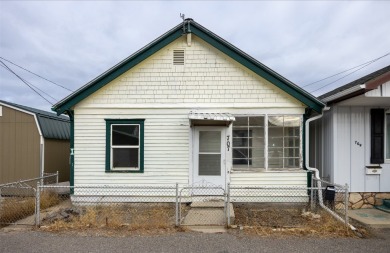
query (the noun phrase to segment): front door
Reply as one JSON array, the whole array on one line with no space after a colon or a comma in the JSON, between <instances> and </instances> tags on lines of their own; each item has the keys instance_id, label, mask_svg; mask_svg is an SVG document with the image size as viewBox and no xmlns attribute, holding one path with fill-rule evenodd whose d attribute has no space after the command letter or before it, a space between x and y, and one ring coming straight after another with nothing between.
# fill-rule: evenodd
<instances>
[{"instance_id":1,"label":"front door","mask_svg":"<svg viewBox=\"0 0 390 253\"><path fill-rule=\"evenodd\" d=\"M204 126L195 127L194 136L194 149L193 147L194 168L193 183L202 182L207 182L225 188L226 179L225 142L225 135L226 127Z\"/></svg>"}]
</instances>

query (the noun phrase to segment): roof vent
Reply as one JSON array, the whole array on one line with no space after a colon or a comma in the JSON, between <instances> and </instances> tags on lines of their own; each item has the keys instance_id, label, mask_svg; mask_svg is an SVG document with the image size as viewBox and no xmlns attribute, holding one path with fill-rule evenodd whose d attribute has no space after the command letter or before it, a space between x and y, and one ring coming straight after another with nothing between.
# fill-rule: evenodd
<instances>
[{"instance_id":1,"label":"roof vent","mask_svg":"<svg viewBox=\"0 0 390 253\"><path fill-rule=\"evenodd\" d=\"M175 49L177 50L173 50L173 65L184 65L184 49Z\"/></svg>"}]
</instances>

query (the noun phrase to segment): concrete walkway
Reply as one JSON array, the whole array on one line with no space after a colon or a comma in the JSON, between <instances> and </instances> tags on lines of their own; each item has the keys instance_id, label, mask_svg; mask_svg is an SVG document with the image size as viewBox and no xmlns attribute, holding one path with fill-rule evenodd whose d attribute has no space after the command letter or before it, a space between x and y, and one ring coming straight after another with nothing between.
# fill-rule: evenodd
<instances>
[{"instance_id":1,"label":"concrete walkway","mask_svg":"<svg viewBox=\"0 0 390 253\"><path fill-rule=\"evenodd\" d=\"M191 205L191 209L189 210L182 223L183 226L185 226L191 230L200 232L209 233L217 233L226 232L226 220L224 206L224 202L220 201L210 201L208 202L193 202ZM234 222L234 212L232 204L229 205L230 211L231 221Z\"/></svg>"},{"instance_id":2,"label":"concrete walkway","mask_svg":"<svg viewBox=\"0 0 390 253\"><path fill-rule=\"evenodd\" d=\"M390 228L390 213L384 212L377 209L357 209L355 210L350 210L348 211L348 215L349 217L369 226L373 228Z\"/></svg>"}]
</instances>

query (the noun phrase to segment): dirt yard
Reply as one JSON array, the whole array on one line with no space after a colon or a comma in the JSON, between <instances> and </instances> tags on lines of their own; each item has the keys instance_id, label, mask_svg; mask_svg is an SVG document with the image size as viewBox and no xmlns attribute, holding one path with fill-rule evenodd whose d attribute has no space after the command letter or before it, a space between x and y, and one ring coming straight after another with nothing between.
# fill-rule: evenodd
<instances>
[{"instance_id":1,"label":"dirt yard","mask_svg":"<svg viewBox=\"0 0 390 253\"><path fill-rule=\"evenodd\" d=\"M305 211L305 207L299 206L294 207L282 206L277 208L270 206L265 207L261 205L245 205L243 204L234 206L235 218L235 225L232 227L244 231L245 234L263 236L307 236L333 238L352 237L359 237L354 232L342 223L338 221L328 213L322 210L315 213ZM369 236L369 231L359 224L353 224L359 227L359 233L364 237Z\"/></svg>"}]
</instances>

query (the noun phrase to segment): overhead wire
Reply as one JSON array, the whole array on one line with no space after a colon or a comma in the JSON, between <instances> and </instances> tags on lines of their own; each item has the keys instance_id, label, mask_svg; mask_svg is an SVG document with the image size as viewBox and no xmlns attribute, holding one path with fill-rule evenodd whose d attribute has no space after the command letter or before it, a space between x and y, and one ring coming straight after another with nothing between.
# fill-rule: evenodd
<instances>
[{"instance_id":1,"label":"overhead wire","mask_svg":"<svg viewBox=\"0 0 390 253\"><path fill-rule=\"evenodd\" d=\"M323 79L319 81L312 83L313 84L330 78L349 71L358 67L360 67L359 68L337 79L318 88L314 90L310 91L312 93L322 89L344 78L360 70L385 57L389 55L390 55L390 53L388 53L380 57L374 59L370 61L359 65L355 67L345 71L339 73ZM307 84L306 86L308 86ZM304 87L303 85L302 87Z\"/></svg>"},{"instance_id":2,"label":"overhead wire","mask_svg":"<svg viewBox=\"0 0 390 253\"><path fill-rule=\"evenodd\" d=\"M62 85L56 83L44 77L29 70L9 60L5 58L0 56L0 59L4 59L3 60L8 62L28 72L49 82L57 86L72 92L74 91Z\"/></svg>"},{"instance_id":3,"label":"overhead wire","mask_svg":"<svg viewBox=\"0 0 390 253\"><path fill-rule=\"evenodd\" d=\"M16 73L10 68L1 60L0 59L0 63L4 65L0 65L13 74L25 84L38 95L46 101L51 105L53 105L53 103L51 102L40 93L36 90L38 90L55 100L57 100L56 99L49 95L45 92L41 90L35 86L28 82ZM36 89L32 88L35 87Z\"/></svg>"}]
</instances>

